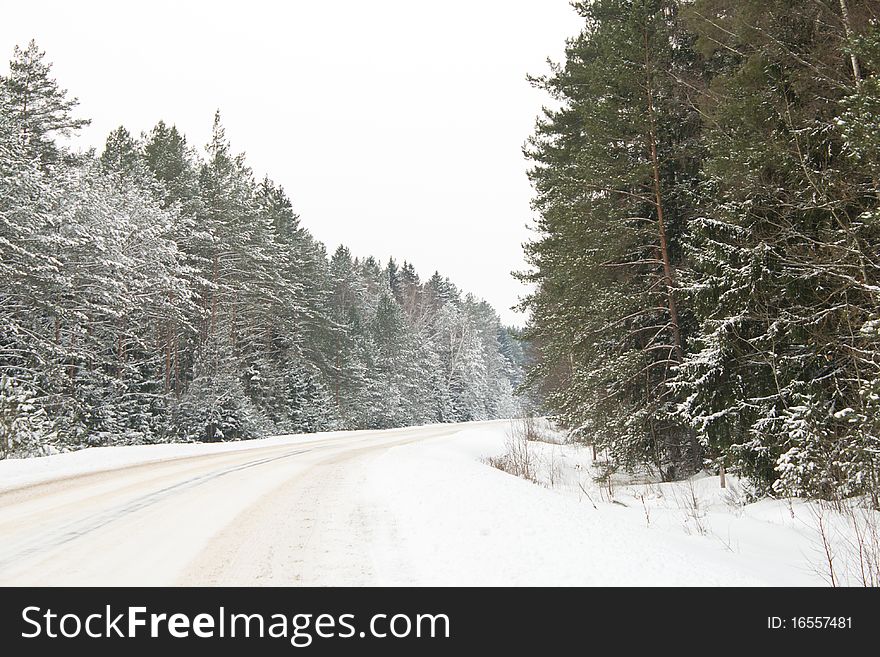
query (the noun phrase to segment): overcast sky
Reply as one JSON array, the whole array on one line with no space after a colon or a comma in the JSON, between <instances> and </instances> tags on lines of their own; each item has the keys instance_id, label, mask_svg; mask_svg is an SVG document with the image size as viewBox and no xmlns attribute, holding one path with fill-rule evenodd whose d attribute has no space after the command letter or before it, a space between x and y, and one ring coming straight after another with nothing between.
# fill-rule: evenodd
<instances>
[{"instance_id":1,"label":"overcast sky","mask_svg":"<svg viewBox=\"0 0 880 657\"><path fill-rule=\"evenodd\" d=\"M267 174L286 188L305 226L332 251L343 242L357 255L410 260L424 278L438 269L462 288L490 301L507 323L523 322L510 308L525 291L509 274L523 267L521 244L529 235L531 190L521 149L546 98L526 82L525 75L546 72L546 58L561 59L565 39L579 31L580 21L566 0L295 0L106 2L30 0L6 5L0 28L0 49L8 60L14 46L34 38L48 56L59 83L80 99L79 114L94 121L81 135L82 146L101 146L108 131L121 124L137 135L161 119L175 124L200 148L207 142L214 111L219 108L234 149L245 152L257 175Z\"/></svg>"}]
</instances>

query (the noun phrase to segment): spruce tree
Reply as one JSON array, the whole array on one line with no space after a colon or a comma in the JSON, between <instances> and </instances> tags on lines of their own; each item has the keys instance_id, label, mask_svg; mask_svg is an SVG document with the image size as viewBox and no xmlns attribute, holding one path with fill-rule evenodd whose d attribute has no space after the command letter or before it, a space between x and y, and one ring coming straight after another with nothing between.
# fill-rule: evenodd
<instances>
[{"instance_id":1,"label":"spruce tree","mask_svg":"<svg viewBox=\"0 0 880 657\"><path fill-rule=\"evenodd\" d=\"M877 380L877 343L869 328L878 304L880 234L873 218L877 205L876 158L862 148L858 117L869 93L862 77L876 74L868 58L860 62L839 3L764 2L711 0L694 4L691 21L713 77L701 103L706 120L704 175L700 213L693 221L694 294L701 323L694 350L681 370L682 414L694 424L713 457L752 477L760 490L829 497L877 488L876 432L859 419L870 416L871 382ZM849 1L849 18L864 16L871 3Z\"/></svg>"}]
</instances>

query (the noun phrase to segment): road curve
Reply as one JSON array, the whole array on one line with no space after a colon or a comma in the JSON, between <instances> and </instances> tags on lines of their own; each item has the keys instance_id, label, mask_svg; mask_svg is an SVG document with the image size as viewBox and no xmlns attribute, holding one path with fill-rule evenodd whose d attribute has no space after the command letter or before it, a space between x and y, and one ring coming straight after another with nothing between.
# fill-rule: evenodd
<instances>
[{"instance_id":1,"label":"road curve","mask_svg":"<svg viewBox=\"0 0 880 657\"><path fill-rule=\"evenodd\" d=\"M309 584L370 583L373 573L367 548L371 527L358 496L358 486L368 462L394 446L452 435L462 427L449 425L380 432L355 432L339 437L178 458L50 481L0 493L0 585L108 585L112 586Z\"/></svg>"}]
</instances>

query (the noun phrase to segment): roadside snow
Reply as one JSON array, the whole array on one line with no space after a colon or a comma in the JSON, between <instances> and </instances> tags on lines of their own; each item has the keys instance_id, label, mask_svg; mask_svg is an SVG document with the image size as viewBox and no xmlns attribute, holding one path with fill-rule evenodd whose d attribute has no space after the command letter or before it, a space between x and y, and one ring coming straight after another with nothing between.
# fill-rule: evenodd
<instances>
[{"instance_id":1,"label":"roadside snow","mask_svg":"<svg viewBox=\"0 0 880 657\"><path fill-rule=\"evenodd\" d=\"M815 526L816 510L806 503L768 500L746 505L739 482L728 476L728 488L721 490L718 478L705 476L692 482L617 485L612 495L595 481L590 449L581 446L530 442L539 484L530 482L485 465L485 459L505 451L504 425L463 430L454 437L393 448L371 463L366 494L372 508L386 509L384 538L372 547L382 584L456 585L732 585L808 586L825 585L821 539Z\"/></svg>"}]
</instances>

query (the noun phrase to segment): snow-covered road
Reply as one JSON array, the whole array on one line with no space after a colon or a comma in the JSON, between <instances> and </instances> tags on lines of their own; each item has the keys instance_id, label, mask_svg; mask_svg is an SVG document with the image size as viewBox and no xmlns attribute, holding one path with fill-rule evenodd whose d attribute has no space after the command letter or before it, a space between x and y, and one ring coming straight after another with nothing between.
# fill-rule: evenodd
<instances>
[{"instance_id":1,"label":"snow-covered road","mask_svg":"<svg viewBox=\"0 0 880 657\"><path fill-rule=\"evenodd\" d=\"M732 508L728 502L710 503L717 494L708 478L696 487L708 502L700 520L707 530L697 533L674 500L675 488L626 489L608 501L591 478L589 450L576 446L533 445L544 470L557 472L555 485L537 485L489 467L481 459L504 450L508 421L363 432L342 432L210 445L165 445L92 449L42 458L0 462L0 585L704 585L823 584L809 565L810 533L780 502Z\"/></svg>"},{"instance_id":2,"label":"snow-covered road","mask_svg":"<svg viewBox=\"0 0 880 657\"><path fill-rule=\"evenodd\" d=\"M54 470L27 468L32 462L5 463L0 478L14 481L19 469L29 470L31 483L0 493L0 585L89 585L276 584L317 583L351 572L361 577L369 568L354 504L349 510L340 503L357 501L352 479L369 460L394 446L450 435L459 430L455 425L391 431L339 433L323 439L290 438L235 444L235 451L216 451L212 445L202 446L202 454L163 445L155 449L113 448L90 460L83 458L89 451L55 457L58 472L69 472L67 477L40 482ZM139 450L142 463L128 464L126 451ZM71 456L78 461L78 467L64 468ZM323 558L333 546L332 563Z\"/></svg>"}]
</instances>

